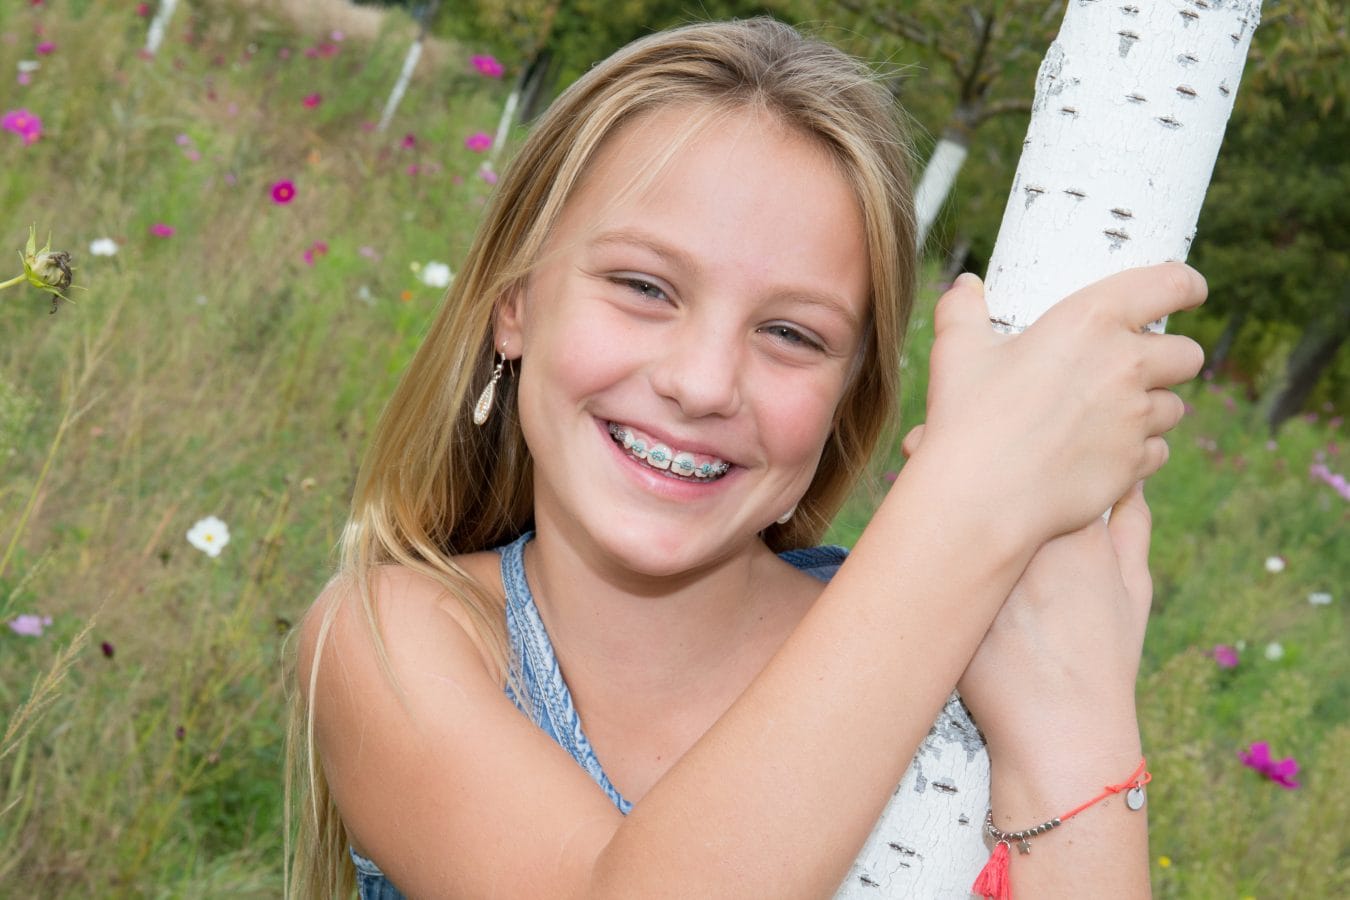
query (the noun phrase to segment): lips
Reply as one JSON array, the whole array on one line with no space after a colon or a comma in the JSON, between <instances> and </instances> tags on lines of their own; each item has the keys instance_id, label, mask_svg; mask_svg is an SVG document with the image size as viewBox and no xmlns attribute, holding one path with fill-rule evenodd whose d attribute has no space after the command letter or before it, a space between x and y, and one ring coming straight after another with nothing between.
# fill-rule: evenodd
<instances>
[{"instance_id":1,"label":"lips","mask_svg":"<svg viewBox=\"0 0 1350 900\"><path fill-rule=\"evenodd\" d=\"M692 481L713 481L723 476L730 468L730 464L719 458L670 446L633 427L610 421L608 428L611 438L625 449L629 456L644 463L647 467L663 472L671 477Z\"/></svg>"}]
</instances>

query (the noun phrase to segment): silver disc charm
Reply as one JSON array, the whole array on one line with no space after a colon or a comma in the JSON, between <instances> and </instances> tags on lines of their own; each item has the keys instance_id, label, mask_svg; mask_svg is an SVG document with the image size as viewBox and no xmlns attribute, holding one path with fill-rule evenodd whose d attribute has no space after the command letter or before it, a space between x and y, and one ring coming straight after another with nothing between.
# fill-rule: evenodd
<instances>
[{"instance_id":1,"label":"silver disc charm","mask_svg":"<svg viewBox=\"0 0 1350 900\"><path fill-rule=\"evenodd\" d=\"M1142 785L1134 785L1126 794L1125 800L1127 807L1131 810L1136 811L1140 809L1145 805L1146 797L1144 789Z\"/></svg>"}]
</instances>

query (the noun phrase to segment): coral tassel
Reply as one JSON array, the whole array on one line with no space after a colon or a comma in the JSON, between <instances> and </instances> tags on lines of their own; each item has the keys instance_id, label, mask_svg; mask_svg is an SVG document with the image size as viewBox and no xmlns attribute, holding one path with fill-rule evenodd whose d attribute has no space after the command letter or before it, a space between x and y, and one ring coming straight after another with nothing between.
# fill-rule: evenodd
<instances>
[{"instance_id":1,"label":"coral tassel","mask_svg":"<svg viewBox=\"0 0 1350 900\"><path fill-rule=\"evenodd\" d=\"M988 861L977 877L971 889L972 893L996 900L1012 900L1009 872L1009 846L1001 840L995 847Z\"/></svg>"}]
</instances>

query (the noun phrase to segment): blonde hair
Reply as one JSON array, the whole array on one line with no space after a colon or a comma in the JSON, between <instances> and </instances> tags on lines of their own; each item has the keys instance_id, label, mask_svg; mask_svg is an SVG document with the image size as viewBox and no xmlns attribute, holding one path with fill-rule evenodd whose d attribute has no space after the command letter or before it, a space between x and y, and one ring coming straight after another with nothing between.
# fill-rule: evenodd
<instances>
[{"instance_id":1,"label":"blonde hair","mask_svg":"<svg viewBox=\"0 0 1350 900\"><path fill-rule=\"evenodd\" d=\"M770 113L829 152L862 208L870 273L869 315L856 374L845 391L815 477L788 523L769 525L763 539L775 551L818 543L892 422L897 403L900 346L913 300L916 256L909 168L910 145L890 95L865 65L827 44L769 18L691 25L641 38L602 62L566 90L538 123L500 180L461 271L384 412L358 479L338 576L359 592L379 653L384 658L371 596L370 573L383 563L405 566L434 579L462 602L506 680L511 677L502 599L453 563L453 556L500 546L531 528L533 500L531 458L516 417L514 378L499 383L495 412L482 428L471 423L472 405L494 366L493 323L496 304L524 282L539 259L546 238L601 145L624 124L659 108L683 103L723 112L749 106ZM333 804L313 747L313 712L297 696L292 705L288 782L306 786L289 885L301 896L350 895L354 881L346 854L347 836ZM336 610L330 604L318 635L321 648ZM300 674L314 690L320 653L315 651L313 671Z\"/></svg>"}]
</instances>

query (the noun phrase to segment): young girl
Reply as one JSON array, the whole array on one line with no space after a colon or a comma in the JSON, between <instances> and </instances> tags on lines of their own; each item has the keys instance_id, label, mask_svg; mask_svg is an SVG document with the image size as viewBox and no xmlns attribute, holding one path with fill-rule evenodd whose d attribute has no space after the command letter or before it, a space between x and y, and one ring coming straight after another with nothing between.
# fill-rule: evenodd
<instances>
[{"instance_id":1,"label":"young girl","mask_svg":"<svg viewBox=\"0 0 1350 900\"><path fill-rule=\"evenodd\" d=\"M1143 783L1133 690L1148 603L1147 512L1136 484L1160 467L1182 404L1168 389L1199 370L1199 347L1182 337L1140 333L1143 324L1203 300L1203 280L1179 264L1124 273L1068 299L1015 339L991 331L978 280L963 276L938 307L927 422L906 466L851 553L816 545L882 437L896 405L898 350L915 289L907 146L886 93L861 64L774 21L684 27L641 40L596 67L560 97L503 176L461 273L382 418L357 489L340 572L315 603L299 635L297 740L306 764L296 886L302 896L348 895L357 863L362 897L658 898L832 897L948 696L957 685L989 745L994 828L1023 831L1094 796L1106 782ZM1010 867L1023 896L1147 893L1145 817L1114 798L1089 808Z\"/></svg>"}]
</instances>

